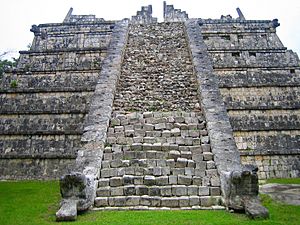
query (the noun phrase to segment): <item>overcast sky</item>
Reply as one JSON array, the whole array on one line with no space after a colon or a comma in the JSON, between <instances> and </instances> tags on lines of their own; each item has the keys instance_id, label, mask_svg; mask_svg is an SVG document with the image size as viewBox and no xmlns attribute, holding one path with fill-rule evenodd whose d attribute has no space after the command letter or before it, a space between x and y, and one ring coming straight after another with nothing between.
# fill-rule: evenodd
<instances>
[{"instance_id":1,"label":"overcast sky","mask_svg":"<svg viewBox=\"0 0 300 225\"><path fill-rule=\"evenodd\" d=\"M0 27L1 31L0 40L0 53L7 51L17 52L20 50L26 50L28 44L32 42L34 34L29 31L32 24L53 23L58 23L62 22L70 7L74 8L73 14L94 14L98 17L108 20L113 20L129 18L139 10L141 6L151 4L153 5L153 16L158 17L162 22L163 0L72 0L53 0L49 1L41 0L7 0L2 2L0 10ZM281 26L277 28L277 33L285 46L289 49L296 51L300 56L300 0L168 0L167 4L174 4L175 8L187 11L190 18L207 18L218 19L222 14L225 15L231 14L235 19L237 16L236 7L240 7L246 19L267 19L271 20L278 17Z\"/></svg>"}]
</instances>

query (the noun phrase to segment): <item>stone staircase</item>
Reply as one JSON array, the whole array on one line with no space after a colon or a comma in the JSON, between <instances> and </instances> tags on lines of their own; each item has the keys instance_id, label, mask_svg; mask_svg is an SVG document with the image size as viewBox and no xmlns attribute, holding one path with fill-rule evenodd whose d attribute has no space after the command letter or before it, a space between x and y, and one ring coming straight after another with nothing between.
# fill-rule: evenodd
<instances>
[{"instance_id":1,"label":"stone staircase","mask_svg":"<svg viewBox=\"0 0 300 225\"><path fill-rule=\"evenodd\" d=\"M114 113L108 132L107 142L107 146L105 147L100 178L98 183L97 196L95 203L95 207L128 207L132 206L155 207L197 207L201 206L205 207L220 204L220 182L211 151L204 118L201 112L183 112L175 111L173 112L147 112L141 113L135 112L127 114L118 112Z\"/></svg>"},{"instance_id":2,"label":"stone staircase","mask_svg":"<svg viewBox=\"0 0 300 225\"><path fill-rule=\"evenodd\" d=\"M220 181L214 160L206 127L206 122L201 110L198 98L196 77L193 72L193 68L183 23L154 23L152 24L130 25L127 45L122 66L122 71L118 85L106 141L95 203L96 209L128 208L137 209L162 208L193 208L220 207L221 202Z\"/></svg>"}]
</instances>

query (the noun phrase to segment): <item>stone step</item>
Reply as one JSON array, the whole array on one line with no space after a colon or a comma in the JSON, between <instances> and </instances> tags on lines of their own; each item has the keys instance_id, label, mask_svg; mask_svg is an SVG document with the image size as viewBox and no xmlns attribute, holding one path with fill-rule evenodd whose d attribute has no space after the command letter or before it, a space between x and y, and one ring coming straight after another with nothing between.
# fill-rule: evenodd
<instances>
[{"instance_id":1,"label":"stone step","mask_svg":"<svg viewBox=\"0 0 300 225\"><path fill-rule=\"evenodd\" d=\"M183 184L168 184L172 182L175 183L177 182L176 178L160 177L160 180L155 180L150 177L143 180L129 180L117 179L117 177L106 182L111 186L104 186L97 189L96 193L98 197L121 196L135 195L142 196L140 195L161 196L181 196L185 195L192 196L190 195L205 196L216 196L220 195L220 186L203 186L195 185L202 181L198 178L193 181L194 184L192 185L192 178L182 178L178 177L178 182ZM125 186L123 186L125 181L127 182ZM143 182L145 184L136 184ZM101 185L105 184L101 181ZM131 182L133 184L128 184Z\"/></svg>"},{"instance_id":2,"label":"stone step","mask_svg":"<svg viewBox=\"0 0 300 225\"><path fill-rule=\"evenodd\" d=\"M172 170L169 174L159 170L157 171L153 170L153 173L136 175L130 174L123 174L118 176L118 174L110 174L113 170L117 172L120 170L114 170L106 169L104 175L99 179L98 184L99 187L111 186L113 187L127 185L145 185L149 186L178 185L176 184L183 185L187 185L210 186L220 186L220 180L216 169L208 170L204 172L199 169L195 169L195 175L192 175L186 172L187 170L183 169L177 170ZM111 175L116 175L112 177Z\"/></svg>"},{"instance_id":3,"label":"stone step","mask_svg":"<svg viewBox=\"0 0 300 225\"><path fill-rule=\"evenodd\" d=\"M195 161L206 161L213 160L213 153L209 151L207 152L202 152L204 151L200 148L196 148L191 151L168 150L164 151L149 150L143 151L123 151L107 152L107 150L104 151L103 160L123 160L144 159L171 159L178 160L179 158L190 159L194 160Z\"/></svg>"},{"instance_id":4,"label":"stone step","mask_svg":"<svg viewBox=\"0 0 300 225\"><path fill-rule=\"evenodd\" d=\"M187 207L199 206L206 207L217 206L222 204L222 200L221 196L190 196L170 197L152 196L146 195L141 196L125 196L103 197L99 197L95 198L95 207L116 207L137 206L160 207L171 207L169 208Z\"/></svg>"},{"instance_id":5,"label":"stone step","mask_svg":"<svg viewBox=\"0 0 300 225\"><path fill-rule=\"evenodd\" d=\"M141 133L141 136L136 136L128 137L128 136L113 134L115 135L109 135L107 138L107 142L106 140L107 145L112 145L116 144L121 145L132 145L133 143L137 143L148 144L147 146L148 150L151 146L157 147L154 145L159 143L166 144L172 144L181 146L190 145L196 145L205 144L209 143L209 139L207 135L206 136L192 137L183 136L171 137L144 137Z\"/></svg>"},{"instance_id":6,"label":"stone step","mask_svg":"<svg viewBox=\"0 0 300 225\"><path fill-rule=\"evenodd\" d=\"M135 143L129 144L125 144L123 145L119 144L107 145L104 150L104 154L105 153L126 152L130 152L132 151L137 152L158 151L164 151L177 150L181 152L186 152L188 151L194 153L210 152L211 148L210 144L206 143L197 144L193 145L183 145L172 143L164 143L158 142L153 144L149 143L133 142ZM204 142L204 139L201 140Z\"/></svg>"},{"instance_id":7,"label":"stone step","mask_svg":"<svg viewBox=\"0 0 300 225\"><path fill-rule=\"evenodd\" d=\"M197 154L199 155L194 155L190 158L179 158L181 157L170 159L166 159L162 158L158 159L154 157L150 158L142 158L120 159L115 159L109 160L106 156L105 159L107 160L103 160L101 165L102 169L113 168L125 168L130 167L137 168L135 167L147 168L158 167L181 168L190 168L211 169L215 169L215 164L213 160L213 155L211 154L209 155L205 154L203 158L203 154Z\"/></svg>"},{"instance_id":8,"label":"stone step","mask_svg":"<svg viewBox=\"0 0 300 225\"><path fill-rule=\"evenodd\" d=\"M175 175L173 176L182 175L193 176L206 177L210 178L211 177L218 177L217 171L216 169L188 168L180 168L160 167L142 168L140 167L128 167L124 168L105 168L101 170L101 178L121 177L122 176L126 175L143 176L149 175L158 176L164 176Z\"/></svg>"}]
</instances>

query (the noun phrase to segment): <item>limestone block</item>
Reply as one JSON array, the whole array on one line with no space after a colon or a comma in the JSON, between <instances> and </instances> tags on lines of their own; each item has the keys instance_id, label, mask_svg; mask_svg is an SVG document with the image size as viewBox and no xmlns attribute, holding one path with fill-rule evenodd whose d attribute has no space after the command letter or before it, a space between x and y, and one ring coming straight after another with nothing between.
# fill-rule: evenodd
<instances>
[{"instance_id":1,"label":"limestone block","mask_svg":"<svg viewBox=\"0 0 300 225\"><path fill-rule=\"evenodd\" d=\"M125 205L128 206L135 206L139 205L140 201L140 196L127 196L125 201Z\"/></svg>"},{"instance_id":2,"label":"limestone block","mask_svg":"<svg viewBox=\"0 0 300 225\"><path fill-rule=\"evenodd\" d=\"M123 166L123 163L121 159L117 159L115 160L111 160L110 163L111 168L117 168Z\"/></svg>"},{"instance_id":3,"label":"limestone block","mask_svg":"<svg viewBox=\"0 0 300 225\"><path fill-rule=\"evenodd\" d=\"M171 150L169 153L169 158L176 160L178 160L176 159L180 157L180 152L175 150Z\"/></svg>"},{"instance_id":4,"label":"limestone block","mask_svg":"<svg viewBox=\"0 0 300 225\"><path fill-rule=\"evenodd\" d=\"M112 187L110 190L110 196L120 196L124 195L124 190L123 186L119 187Z\"/></svg>"},{"instance_id":5,"label":"limestone block","mask_svg":"<svg viewBox=\"0 0 300 225\"><path fill-rule=\"evenodd\" d=\"M167 159L166 161L166 165L171 168L174 168L175 166L175 160L173 159Z\"/></svg>"},{"instance_id":6,"label":"limestone block","mask_svg":"<svg viewBox=\"0 0 300 225\"><path fill-rule=\"evenodd\" d=\"M171 171L172 175L184 175L185 173L185 168L172 168Z\"/></svg>"},{"instance_id":7,"label":"limestone block","mask_svg":"<svg viewBox=\"0 0 300 225\"><path fill-rule=\"evenodd\" d=\"M207 169L215 169L216 168L215 163L214 161L207 161L206 165Z\"/></svg>"},{"instance_id":8,"label":"limestone block","mask_svg":"<svg viewBox=\"0 0 300 225\"><path fill-rule=\"evenodd\" d=\"M138 185L137 187L136 185L136 194L139 195L149 195L149 188L146 186L142 185Z\"/></svg>"},{"instance_id":9,"label":"limestone block","mask_svg":"<svg viewBox=\"0 0 300 225\"><path fill-rule=\"evenodd\" d=\"M187 165L188 160L185 158L178 158L176 162L175 163L175 167L178 168L185 168Z\"/></svg>"},{"instance_id":10,"label":"limestone block","mask_svg":"<svg viewBox=\"0 0 300 225\"><path fill-rule=\"evenodd\" d=\"M167 185L169 181L168 176L159 176L161 177L156 177L156 184L159 186L163 186Z\"/></svg>"},{"instance_id":11,"label":"limestone block","mask_svg":"<svg viewBox=\"0 0 300 225\"><path fill-rule=\"evenodd\" d=\"M220 186L220 180L219 176L212 176L210 180L211 185L214 186Z\"/></svg>"},{"instance_id":12,"label":"limestone block","mask_svg":"<svg viewBox=\"0 0 300 225\"><path fill-rule=\"evenodd\" d=\"M169 176L169 184L179 184L177 183L178 181L178 177L176 175L173 175Z\"/></svg>"},{"instance_id":13,"label":"limestone block","mask_svg":"<svg viewBox=\"0 0 300 225\"><path fill-rule=\"evenodd\" d=\"M178 197L179 202L179 206L181 207L185 207L189 206L189 197L183 196L179 196L181 197Z\"/></svg>"},{"instance_id":14,"label":"limestone block","mask_svg":"<svg viewBox=\"0 0 300 225\"><path fill-rule=\"evenodd\" d=\"M154 176L152 176L146 175L144 178L144 184L147 185L152 186L150 185L155 185L156 184L156 180Z\"/></svg>"},{"instance_id":15,"label":"limestone block","mask_svg":"<svg viewBox=\"0 0 300 225\"><path fill-rule=\"evenodd\" d=\"M109 205L108 201L108 197L96 197L95 200L95 204L94 202L95 206L96 207L105 207Z\"/></svg>"},{"instance_id":16,"label":"limestone block","mask_svg":"<svg viewBox=\"0 0 300 225\"><path fill-rule=\"evenodd\" d=\"M204 153L205 152L211 152L211 148L210 144L202 144L201 147Z\"/></svg>"},{"instance_id":17,"label":"limestone block","mask_svg":"<svg viewBox=\"0 0 300 225\"><path fill-rule=\"evenodd\" d=\"M160 191L160 187L156 186L152 186L150 187L149 188L149 195L152 196L160 196L161 195Z\"/></svg>"},{"instance_id":18,"label":"limestone block","mask_svg":"<svg viewBox=\"0 0 300 225\"><path fill-rule=\"evenodd\" d=\"M208 196L209 194L209 187L205 186L199 186L199 195L202 196Z\"/></svg>"},{"instance_id":19,"label":"limestone block","mask_svg":"<svg viewBox=\"0 0 300 225\"><path fill-rule=\"evenodd\" d=\"M122 177L112 177L111 179L110 177L110 182L109 182L111 187L123 186L121 185L123 185L123 181Z\"/></svg>"},{"instance_id":20,"label":"limestone block","mask_svg":"<svg viewBox=\"0 0 300 225\"><path fill-rule=\"evenodd\" d=\"M153 128L155 128L153 124L145 124L144 123L143 128L145 131L151 131L155 129Z\"/></svg>"},{"instance_id":21,"label":"limestone block","mask_svg":"<svg viewBox=\"0 0 300 225\"><path fill-rule=\"evenodd\" d=\"M102 187L109 186L109 178L100 178L98 181L98 187Z\"/></svg>"},{"instance_id":22,"label":"limestone block","mask_svg":"<svg viewBox=\"0 0 300 225\"><path fill-rule=\"evenodd\" d=\"M163 130L162 133L162 137L167 137L165 138L171 137L171 131L169 130Z\"/></svg>"},{"instance_id":23,"label":"limestone block","mask_svg":"<svg viewBox=\"0 0 300 225\"><path fill-rule=\"evenodd\" d=\"M166 124L164 123L157 123L159 124L155 124L154 129L157 130L162 130L166 128ZM172 131L171 130L171 132L172 132Z\"/></svg>"},{"instance_id":24,"label":"limestone block","mask_svg":"<svg viewBox=\"0 0 300 225\"><path fill-rule=\"evenodd\" d=\"M202 184L202 178L201 177L193 176L193 180L192 184L194 185L201 186Z\"/></svg>"},{"instance_id":25,"label":"limestone block","mask_svg":"<svg viewBox=\"0 0 300 225\"><path fill-rule=\"evenodd\" d=\"M203 156L204 158L203 154L200 154L196 153L198 154L193 154L192 157L192 161L193 159L196 163L199 162L203 161Z\"/></svg>"},{"instance_id":26,"label":"limestone block","mask_svg":"<svg viewBox=\"0 0 300 225\"><path fill-rule=\"evenodd\" d=\"M161 201L161 206L164 207L178 207L179 205L179 201L177 197L164 197L166 198L162 198Z\"/></svg>"},{"instance_id":27,"label":"limestone block","mask_svg":"<svg viewBox=\"0 0 300 225\"><path fill-rule=\"evenodd\" d=\"M196 165L196 169L194 170L195 172L195 176L203 178L205 175L205 170L201 169L198 169L197 167L197 163Z\"/></svg>"},{"instance_id":28,"label":"limestone block","mask_svg":"<svg viewBox=\"0 0 300 225\"><path fill-rule=\"evenodd\" d=\"M191 185L187 187L189 197L190 196L195 196L199 194L199 187L196 185Z\"/></svg>"},{"instance_id":29,"label":"limestone block","mask_svg":"<svg viewBox=\"0 0 300 225\"><path fill-rule=\"evenodd\" d=\"M181 184L184 185L191 185L192 181L192 176L178 175L178 184L181 185Z\"/></svg>"},{"instance_id":30,"label":"limestone block","mask_svg":"<svg viewBox=\"0 0 300 225\"><path fill-rule=\"evenodd\" d=\"M134 183L135 185L139 185L143 184L143 177L141 176L135 176L134 179Z\"/></svg>"},{"instance_id":31,"label":"limestone block","mask_svg":"<svg viewBox=\"0 0 300 225\"><path fill-rule=\"evenodd\" d=\"M75 221L77 218L77 207L76 200L70 199L67 200L62 202L62 203L59 210L56 214L56 221Z\"/></svg>"},{"instance_id":32,"label":"limestone block","mask_svg":"<svg viewBox=\"0 0 300 225\"><path fill-rule=\"evenodd\" d=\"M172 194L176 196L180 196L187 195L187 187L183 185L172 185Z\"/></svg>"},{"instance_id":33,"label":"limestone block","mask_svg":"<svg viewBox=\"0 0 300 225\"><path fill-rule=\"evenodd\" d=\"M185 170L185 175L190 176L194 176L195 174L195 169L194 168L186 167Z\"/></svg>"},{"instance_id":34,"label":"limestone block","mask_svg":"<svg viewBox=\"0 0 300 225\"><path fill-rule=\"evenodd\" d=\"M196 196L190 196L189 199L189 205L192 206L196 206L200 205L200 197L195 195Z\"/></svg>"},{"instance_id":35,"label":"limestone block","mask_svg":"<svg viewBox=\"0 0 300 225\"><path fill-rule=\"evenodd\" d=\"M213 196L220 196L221 194L221 192L220 187L212 187L208 188L210 189L210 195Z\"/></svg>"},{"instance_id":36,"label":"limestone block","mask_svg":"<svg viewBox=\"0 0 300 225\"><path fill-rule=\"evenodd\" d=\"M174 129L170 129L172 130L170 131L172 136L180 136L181 134L180 129L178 128L172 128Z\"/></svg>"},{"instance_id":37,"label":"limestone block","mask_svg":"<svg viewBox=\"0 0 300 225\"><path fill-rule=\"evenodd\" d=\"M132 175L124 175L123 178L124 185L130 185L134 184L134 179L136 178Z\"/></svg>"},{"instance_id":38,"label":"limestone block","mask_svg":"<svg viewBox=\"0 0 300 225\"><path fill-rule=\"evenodd\" d=\"M156 160L158 168L159 167L166 167L167 165L167 163L165 159L159 159L157 160Z\"/></svg>"},{"instance_id":39,"label":"limestone block","mask_svg":"<svg viewBox=\"0 0 300 225\"><path fill-rule=\"evenodd\" d=\"M126 198L128 197L118 196L117 197L113 197L114 199L114 205L112 206L117 206L122 207L126 206Z\"/></svg>"},{"instance_id":40,"label":"limestone block","mask_svg":"<svg viewBox=\"0 0 300 225\"><path fill-rule=\"evenodd\" d=\"M163 186L161 187L160 188L161 196L171 196L172 194L172 190L171 186Z\"/></svg>"},{"instance_id":41,"label":"limestone block","mask_svg":"<svg viewBox=\"0 0 300 225\"><path fill-rule=\"evenodd\" d=\"M192 159L192 153L189 151L181 151L181 157L184 158L188 159Z\"/></svg>"},{"instance_id":42,"label":"limestone block","mask_svg":"<svg viewBox=\"0 0 300 225\"><path fill-rule=\"evenodd\" d=\"M101 187L97 189L96 193L98 197L105 197L110 196L110 187Z\"/></svg>"},{"instance_id":43,"label":"limestone block","mask_svg":"<svg viewBox=\"0 0 300 225\"><path fill-rule=\"evenodd\" d=\"M203 152L203 158L205 161L209 161L213 160L213 153L209 152Z\"/></svg>"},{"instance_id":44,"label":"limestone block","mask_svg":"<svg viewBox=\"0 0 300 225\"><path fill-rule=\"evenodd\" d=\"M209 196L201 196L200 198L201 206L208 207L209 207L216 204L216 202L214 198Z\"/></svg>"},{"instance_id":45,"label":"limestone block","mask_svg":"<svg viewBox=\"0 0 300 225\"><path fill-rule=\"evenodd\" d=\"M127 185L129 186L124 186L124 195L128 195L127 196L131 195L135 195L136 194L136 190L134 185Z\"/></svg>"},{"instance_id":46,"label":"limestone block","mask_svg":"<svg viewBox=\"0 0 300 225\"><path fill-rule=\"evenodd\" d=\"M158 176L162 175L162 172L161 167L154 167L153 170L153 174L154 176Z\"/></svg>"},{"instance_id":47,"label":"limestone block","mask_svg":"<svg viewBox=\"0 0 300 225\"><path fill-rule=\"evenodd\" d=\"M134 151L141 151L143 146L141 143L134 143L131 145L131 149Z\"/></svg>"},{"instance_id":48,"label":"limestone block","mask_svg":"<svg viewBox=\"0 0 300 225\"><path fill-rule=\"evenodd\" d=\"M196 164L194 160L188 160L187 167L191 168L191 169L196 167Z\"/></svg>"}]
</instances>

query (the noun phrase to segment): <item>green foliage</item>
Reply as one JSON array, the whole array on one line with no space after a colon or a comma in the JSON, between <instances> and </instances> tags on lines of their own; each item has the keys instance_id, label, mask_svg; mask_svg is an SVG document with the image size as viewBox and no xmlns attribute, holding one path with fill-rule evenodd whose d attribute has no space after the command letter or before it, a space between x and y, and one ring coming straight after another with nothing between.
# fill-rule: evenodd
<instances>
[{"instance_id":1,"label":"green foliage","mask_svg":"<svg viewBox=\"0 0 300 225\"><path fill-rule=\"evenodd\" d=\"M19 182L0 182L0 225L7 225L15 224L22 225L44 225L48 224L59 225L70 224L74 225L87 224L96 225L107 224L121 225L138 224L156 224L172 225L179 224L200 225L204 224L221 225L235 224L252 225L293 225L299 224L300 210L300 206L293 206L281 204L272 200L271 198L265 195L261 196L263 203L270 211L270 219L264 220L250 220L243 214L230 213L226 211L198 210L184 211L186 210L164 211L102 211L96 212L91 211L79 215L77 222L67 222L59 223L55 222L55 212L57 211L60 197L59 192L59 186L57 181L23 181Z\"/></svg>"},{"instance_id":2,"label":"green foliage","mask_svg":"<svg viewBox=\"0 0 300 225\"><path fill-rule=\"evenodd\" d=\"M0 76L4 74L3 73L7 70L12 68L16 66L17 61L14 57L13 60L14 61L5 60L7 59L3 60L0 59Z\"/></svg>"},{"instance_id":3,"label":"green foliage","mask_svg":"<svg viewBox=\"0 0 300 225\"><path fill-rule=\"evenodd\" d=\"M18 84L17 80L12 80L10 84L11 88L15 88L19 85Z\"/></svg>"}]
</instances>

